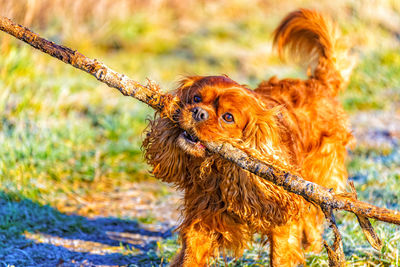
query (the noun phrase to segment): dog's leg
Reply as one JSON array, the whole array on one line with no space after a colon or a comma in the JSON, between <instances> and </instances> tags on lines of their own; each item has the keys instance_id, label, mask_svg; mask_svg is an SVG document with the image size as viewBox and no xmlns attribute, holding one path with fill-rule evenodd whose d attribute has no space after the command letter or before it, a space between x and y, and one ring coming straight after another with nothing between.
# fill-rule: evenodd
<instances>
[{"instance_id":1,"label":"dog's leg","mask_svg":"<svg viewBox=\"0 0 400 267\"><path fill-rule=\"evenodd\" d=\"M302 240L302 229L301 225L297 222L290 222L288 224L274 228L268 236L270 241L270 260L271 266L296 266L300 264L304 263L304 254L302 250L301 244Z\"/></svg>"},{"instance_id":2,"label":"dog's leg","mask_svg":"<svg viewBox=\"0 0 400 267\"><path fill-rule=\"evenodd\" d=\"M216 248L216 244L213 239L212 233L205 230L199 222L191 223L190 226L186 228L181 230L182 247L179 253L175 257L172 261L171 266L176 267L200 267L207 266L209 259L214 256L214 253Z\"/></svg>"},{"instance_id":3,"label":"dog's leg","mask_svg":"<svg viewBox=\"0 0 400 267\"><path fill-rule=\"evenodd\" d=\"M320 253L322 248L322 235L324 228L324 216L322 212L319 207L317 207L310 205L309 210L304 215L302 219L303 225L303 240L302 238L303 247L306 252Z\"/></svg>"}]
</instances>

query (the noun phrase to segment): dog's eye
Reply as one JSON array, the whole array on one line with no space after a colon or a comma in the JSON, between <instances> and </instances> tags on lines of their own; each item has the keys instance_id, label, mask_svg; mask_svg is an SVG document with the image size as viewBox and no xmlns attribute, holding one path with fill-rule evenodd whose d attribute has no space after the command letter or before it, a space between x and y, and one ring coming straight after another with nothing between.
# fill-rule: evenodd
<instances>
[{"instance_id":1,"label":"dog's eye","mask_svg":"<svg viewBox=\"0 0 400 267\"><path fill-rule=\"evenodd\" d=\"M201 98L200 96L196 95L193 97L193 102L196 103L200 103L202 99Z\"/></svg>"},{"instance_id":2,"label":"dog's eye","mask_svg":"<svg viewBox=\"0 0 400 267\"><path fill-rule=\"evenodd\" d=\"M234 118L232 114L230 113L224 113L222 116L223 120L228 123L232 123L234 122Z\"/></svg>"}]
</instances>

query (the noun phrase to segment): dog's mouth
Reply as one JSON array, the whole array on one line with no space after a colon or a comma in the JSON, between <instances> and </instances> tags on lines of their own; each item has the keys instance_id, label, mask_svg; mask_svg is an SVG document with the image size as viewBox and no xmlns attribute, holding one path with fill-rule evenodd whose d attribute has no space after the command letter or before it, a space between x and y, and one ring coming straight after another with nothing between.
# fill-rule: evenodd
<instances>
[{"instance_id":1,"label":"dog's mouth","mask_svg":"<svg viewBox=\"0 0 400 267\"><path fill-rule=\"evenodd\" d=\"M206 150L204 145L200 143L200 140L195 136L190 134L186 131L184 131L179 135L178 140L178 144L181 149L189 154L190 154L197 157L203 157L205 154L205 150Z\"/></svg>"},{"instance_id":2,"label":"dog's mouth","mask_svg":"<svg viewBox=\"0 0 400 267\"><path fill-rule=\"evenodd\" d=\"M182 134L183 138L187 141L193 144L195 144L199 143L199 139L195 136L191 135L186 131L185 130Z\"/></svg>"}]
</instances>

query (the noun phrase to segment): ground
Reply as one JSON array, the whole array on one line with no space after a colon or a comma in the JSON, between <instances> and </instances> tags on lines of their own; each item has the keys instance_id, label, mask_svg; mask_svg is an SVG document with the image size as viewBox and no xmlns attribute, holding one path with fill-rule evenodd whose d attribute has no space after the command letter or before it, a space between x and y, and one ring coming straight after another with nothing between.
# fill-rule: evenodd
<instances>
[{"instance_id":1,"label":"ground","mask_svg":"<svg viewBox=\"0 0 400 267\"><path fill-rule=\"evenodd\" d=\"M175 228L179 220L180 193L152 178L143 159L141 148L146 121L154 113L149 108L97 82L94 78L40 53L0 32L0 266L166 266L179 247ZM140 81L148 77L160 83L162 88L171 89L182 75L195 74L203 75L224 74L251 87L273 75L280 77L304 77L304 71L290 64L283 64L271 49L271 32L284 15L297 7L316 7L337 18L338 25L347 37L359 59L347 89L340 94L340 100L349 114L357 144L349 153L348 165L350 179L354 181L360 199L379 206L400 210L400 154L399 150L400 128L400 2L391 0L355 2L348 0L314 2L305 0L270 2L253 0L243 1L178 1L171 0L149 1L76 0L72 6L67 0L17 1L0 0L0 13L27 25L51 40L66 44L88 56L97 58L118 71ZM353 215L337 211L337 219L344 241L344 249L349 266L400 266L400 230L398 226L373 221L374 226L384 245L380 253L371 248L363 236ZM243 266L263 266L268 264L268 248L261 246L257 235L241 259L217 259L214 265ZM307 264L311 266L327 266L326 252L317 255L307 254ZM331 240L330 231L326 230L326 239Z\"/></svg>"},{"instance_id":2,"label":"ground","mask_svg":"<svg viewBox=\"0 0 400 267\"><path fill-rule=\"evenodd\" d=\"M105 192L87 189L89 193L83 196L71 193L59 200L56 206L41 205L30 200L3 193L0 198L1 213L0 230L0 258L3 265L28 266L156 266L165 265L177 249L175 228L179 219L179 208L180 193L175 191L170 187L155 180L122 184ZM375 111L357 113L352 116L352 126L359 145L355 151L350 153L350 179L354 181L361 199L377 205L395 209L399 209L399 197L396 191L396 183L399 179L400 154L398 150L400 131L400 116L394 112ZM374 224L384 243L381 253L371 248L363 237L354 217L339 212L339 228L344 237L345 252L349 261L361 266L367 263L385 265L398 262L400 236L397 228L380 222ZM268 247L263 247L256 241L246 252L244 257L238 260L228 258L228 266L258 266L268 264ZM318 266L327 264L326 256L322 252L321 255L308 255L308 265Z\"/></svg>"}]
</instances>

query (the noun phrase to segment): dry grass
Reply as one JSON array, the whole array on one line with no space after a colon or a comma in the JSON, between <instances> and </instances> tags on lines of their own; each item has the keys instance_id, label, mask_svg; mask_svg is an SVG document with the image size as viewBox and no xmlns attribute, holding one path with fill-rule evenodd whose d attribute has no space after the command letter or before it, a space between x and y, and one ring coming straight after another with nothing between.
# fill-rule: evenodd
<instances>
[{"instance_id":1,"label":"dry grass","mask_svg":"<svg viewBox=\"0 0 400 267\"><path fill-rule=\"evenodd\" d=\"M42 29L51 28L54 34L61 35L68 40L79 40L83 37L96 39L104 37L112 31L112 24L113 20L125 21L139 15L148 20L163 26L166 32L187 33L203 27L205 23L232 23L236 21L247 20L251 17L255 20L263 18L272 26L286 13L300 7L315 8L331 15L343 23L356 22L351 29L351 38L359 44L373 45L376 37L365 33L363 26L368 28L369 32L381 28L394 34L399 34L400 16L400 2L396 0L367 0L363 1L345 0L332 1L326 0L321 1L299 0L288 1L260 0L250 0L246 1L236 0L220 0L216 1L206 0L189 0L185 1L175 0L86 0L20 0L16 1L0 0L1 9L0 14L11 18L27 26Z\"/></svg>"}]
</instances>

